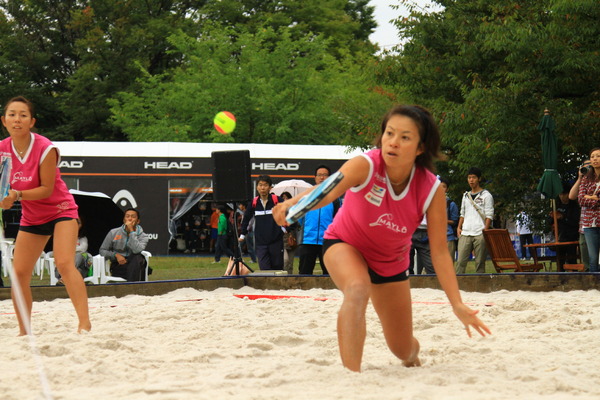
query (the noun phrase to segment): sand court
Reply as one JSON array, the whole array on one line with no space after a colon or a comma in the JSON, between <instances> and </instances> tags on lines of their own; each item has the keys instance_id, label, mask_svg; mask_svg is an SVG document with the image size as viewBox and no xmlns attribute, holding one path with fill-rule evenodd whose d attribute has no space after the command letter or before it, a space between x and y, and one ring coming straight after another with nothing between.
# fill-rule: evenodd
<instances>
[{"instance_id":1,"label":"sand court","mask_svg":"<svg viewBox=\"0 0 600 400\"><path fill-rule=\"evenodd\" d=\"M338 290L261 290L245 287L239 289L222 288L212 291L180 289L158 296L90 297L90 311L94 331L77 336L75 314L68 298L34 303L33 330L52 394L59 399L353 399L600 399L600 360L596 344L599 336L600 300L599 291L544 292L502 291L490 293L463 292L463 300L480 311L481 318L492 330L493 336L468 338L460 322L455 318L443 292L435 289L412 289L415 333L421 344L422 368L405 369L387 348L374 310L370 305L367 312L367 333L362 374L349 372L342 367L337 348L336 320L342 297ZM3 399L43 399L37 365L27 338L15 336L18 330L11 302L3 299L0 303L0 333L2 344L0 391Z\"/></svg>"}]
</instances>

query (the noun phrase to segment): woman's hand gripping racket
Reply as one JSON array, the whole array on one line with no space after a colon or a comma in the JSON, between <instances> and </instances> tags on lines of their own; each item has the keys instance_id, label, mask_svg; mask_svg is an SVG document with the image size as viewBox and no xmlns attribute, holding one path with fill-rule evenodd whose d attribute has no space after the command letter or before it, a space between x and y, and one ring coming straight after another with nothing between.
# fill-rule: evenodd
<instances>
[{"instance_id":1,"label":"woman's hand gripping racket","mask_svg":"<svg viewBox=\"0 0 600 400\"><path fill-rule=\"evenodd\" d=\"M11 160L11 158L7 156L1 156L0 159L0 200L3 200L9 194L10 184Z\"/></svg>"},{"instance_id":2,"label":"woman's hand gripping racket","mask_svg":"<svg viewBox=\"0 0 600 400\"><path fill-rule=\"evenodd\" d=\"M296 222L321 201L328 194L335 188L344 177L340 171L337 171L315 188L307 195L303 197L293 206L288 209L286 215L286 222L291 225Z\"/></svg>"}]
</instances>

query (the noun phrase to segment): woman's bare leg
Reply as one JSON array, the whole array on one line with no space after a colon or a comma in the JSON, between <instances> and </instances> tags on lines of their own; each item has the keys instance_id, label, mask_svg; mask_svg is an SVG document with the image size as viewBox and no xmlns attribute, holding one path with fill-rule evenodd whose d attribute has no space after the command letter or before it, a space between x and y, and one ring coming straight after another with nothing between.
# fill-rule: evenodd
<instances>
[{"instance_id":1,"label":"woman's bare leg","mask_svg":"<svg viewBox=\"0 0 600 400\"><path fill-rule=\"evenodd\" d=\"M416 366L420 366L420 361L418 357L419 351L419 343L413 334L412 306L409 280L399 282L395 282L373 285L371 296L372 303L380 319L387 344L393 354L402 360L404 365L408 367Z\"/></svg>"},{"instance_id":2,"label":"woman's bare leg","mask_svg":"<svg viewBox=\"0 0 600 400\"><path fill-rule=\"evenodd\" d=\"M340 353L343 365L350 370L360 372L364 345L366 334L366 322L365 317L366 309L369 299L371 283L366 264L361 254L353 247L345 243L338 243L329 248L325 254L324 261L331 277L336 285L344 294L343 302L338 314L337 328Z\"/></svg>"},{"instance_id":3,"label":"woman's bare leg","mask_svg":"<svg viewBox=\"0 0 600 400\"><path fill-rule=\"evenodd\" d=\"M29 334L28 329L31 325L32 295L30 286L32 274L35 264L39 258L50 236L37 235L22 231L19 231L15 244L13 259L13 273L18 283L23 299L25 321L23 318L17 299L15 284L15 278L12 282L13 287L11 291L13 304L17 317L19 325L19 336Z\"/></svg>"},{"instance_id":4,"label":"woman's bare leg","mask_svg":"<svg viewBox=\"0 0 600 400\"><path fill-rule=\"evenodd\" d=\"M89 317L87 289L80 273L75 266L75 252L78 230L78 223L74 220L57 222L54 231L53 248L55 263L65 285L66 289L73 304L79 320L78 328L78 332L91 330L91 323Z\"/></svg>"}]
</instances>

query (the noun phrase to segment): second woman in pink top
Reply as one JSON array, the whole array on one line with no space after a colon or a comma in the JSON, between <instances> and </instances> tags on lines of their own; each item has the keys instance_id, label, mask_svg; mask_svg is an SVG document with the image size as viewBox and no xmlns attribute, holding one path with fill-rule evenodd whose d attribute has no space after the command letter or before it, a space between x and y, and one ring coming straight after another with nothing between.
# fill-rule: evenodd
<instances>
[{"instance_id":1,"label":"second woman in pink top","mask_svg":"<svg viewBox=\"0 0 600 400\"><path fill-rule=\"evenodd\" d=\"M412 308L407 266L411 235L426 214L432 260L437 276L453 308L454 313L464 325L470 337L472 328L483 336L491 331L476 317L477 311L472 310L462 302L452 261L447 249L446 236L447 219L445 193L432 173L434 160L438 158L440 145L439 131L430 113L420 106L396 106L385 115L382 124L382 132L377 141L377 149L347 161L340 169L345 178L315 208L321 207L346 193L343 205L325 235L326 240L323 246L324 256L331 278L345 296L339 312L337 325L340 354L345 367L354 371L360 371L366 332L366 309L370 299L378 314L388 346L394 355L403 361L404 366L419 366L419 343L413 335ZM276 206L272 213L278 224L285 225L285 211L309 191Z\"/></svg>"},{"instance_id":2,"label":"second woman in pink top","mask_svg":"<svg viewBox=\"0 0 600 400\"><path fill-rule=\"evenodd\" d=\"M20 201L22 206L22 215L14 251L14 263L13 287L17 281L24 301L24 309L21 309L14 286L12 291L13 301L19 324L20 335L31 334L31 326L32 296L30 286L30 282L34 266L50 237L54 236L53 249L56 265L75 308L78 318L78 332L91 330L86 288L81 275L75 267L75 248L78 234L77 207L58 170L59 154L55 146L46 138L31 132L35 122L32 104L22 96L11 99L6 105L1 120L10 137L0 142L0 155L12 158L12 167L10 177L11 188L8 195L0 203L1 209L10 209L16 201Z\"/></svg>"}]
</instances>

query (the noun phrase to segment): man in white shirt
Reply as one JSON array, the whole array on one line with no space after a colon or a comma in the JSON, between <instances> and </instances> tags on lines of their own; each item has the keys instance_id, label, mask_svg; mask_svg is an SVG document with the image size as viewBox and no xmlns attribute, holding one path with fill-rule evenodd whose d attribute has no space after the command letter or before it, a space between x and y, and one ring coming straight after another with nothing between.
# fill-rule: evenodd
<instances>
[{"instance_id":1,"label":"man in white shirt","mask_svg":"<svg viewBox=\"0 0 600 400\"><path fill-rule=\"evenodd\" d=\"M468 172L467 181L472 190L464 193L462 200L459 220L457 230L458 238L458 255L456 267L457 274L464 274L471 252L475 252L476 273L485 273L485 263L487 256L487 251L485 241L483 235L483 230L490 228L493 219L494 211L494 204L492 194L480 186L482 172L479 168L473 167Z\"/></svg>"}]
</instances>

